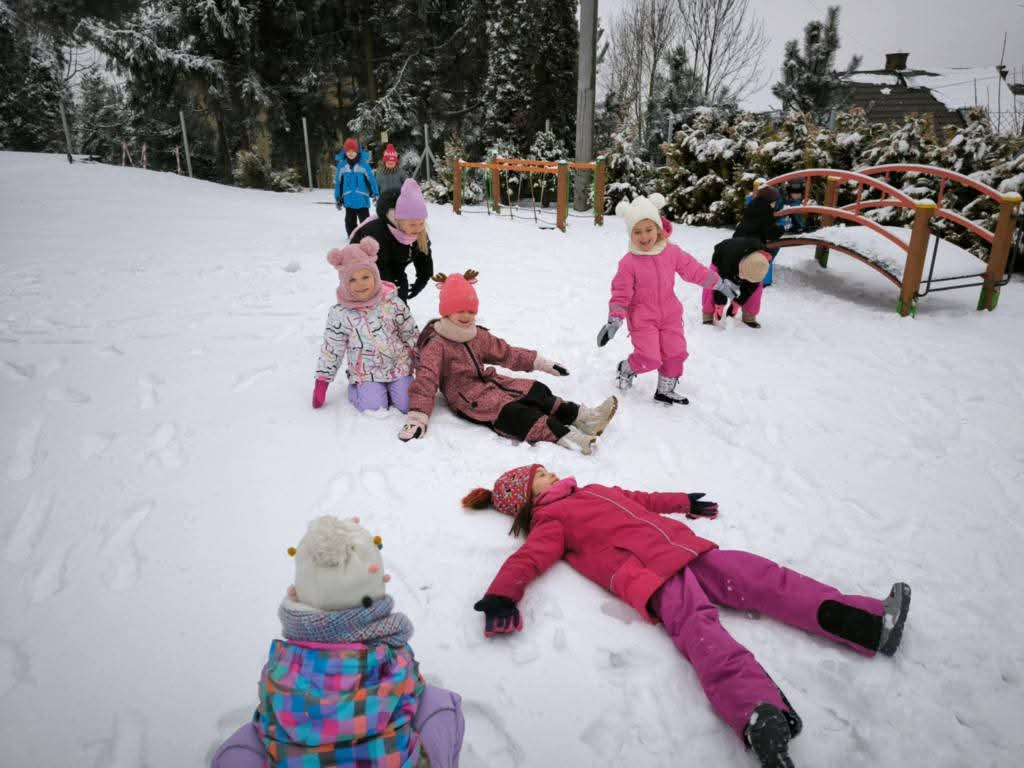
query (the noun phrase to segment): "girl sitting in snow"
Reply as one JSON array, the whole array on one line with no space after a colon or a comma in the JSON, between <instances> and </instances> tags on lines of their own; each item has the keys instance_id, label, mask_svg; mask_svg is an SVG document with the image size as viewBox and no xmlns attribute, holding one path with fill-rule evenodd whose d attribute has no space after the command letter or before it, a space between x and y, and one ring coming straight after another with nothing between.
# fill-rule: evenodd
<instances>
[{"instance_id":1,"label":"girl sitting in snow","mask_svg":"<svg viewBox=\"0 0 1024 768\"><path fill-rule=\"evenodd\" d=\"M757 319L764 290L763 283L768 273L772 257L759 240L734 237L717 243L713 253L711 269L723 279L738 285L739 292L730 305L727 314L734 317L738 309L742 309L742 321L746 326L756 329L762 327ZM706 287L702 293L703 324L710 325L720 320L726 312L727 296L723 293Z\"/></svg>"},{"instance_id":2,"label":"girl sitting in snow","mask_svg":"<svg viewBox=\"0 0 1024 768\"><path fill-rule=\"evenodd\" d=\"M399 436L404 442L424 436L438 388L456 415L475 423L488 426L497 433L517 440L554 442L563 447L590 454L594 442L610 421L617 407L617 399L611 396L595 408L566 401L554 395L546 385L531 379L514 378L498 374L492 366L497 365L515 371L541 371L557 376L568 376L568 370L531 350L514 347L475 323L479 302L474 286L477 273L471 270L462 275L438 275L434 277L440 289L440 319L427 324L417 343L418 357L415 380L410 390L410 409L407 421Z\"/></svg>"},{"instance_id":3,"label":"girl sitting in snow","mask_svg":"<svg viewBox=\"0 0 1024 768\"><path fill-rule=\"evenodd\" d=\"M897 582L885 600L849 595L751 553L722 550L668 514L684 514L690 518L716 518L718 505L695 493L646 493L593 484L579 487L573 477L562 479L536 464L512 469L499 477L490 491L479 487L463 498L464 507L480 509L490 505L512 518L512 535L526 534L526 542L506 561L474 610L484 612L486 636L522 630L523 623L517 606L530 582L563 557L572 567L634 607L647 622L662 622L680 652L690 661L715 711L755 753L763 766L789 767L788 741L800 731L801 719L755 658L721 627L715 603L739 610L755 610L873 657L876 652L891 656L899 646L910 603L910 587Z\"/></svg>"},{"instance_id":4,"label":"girl sitting in snow","mask_svg":"<svg viewBox=\"0 0 1024 768\"><path fill-rule=\"evenodd\" d=\"M736 286L720 277L668 240L659 210L664 204L664 197L656 193L648 197L638 197L630 203L623 201L616 207L616 215L625 220L630 240L630 249L620 262L613 281L608 320L597 336L598 347L609 343L625 319L635 351L618 365L618 387L624 391L630 388L636 375L657 369L659 374L655 400L670 404L688 404L688 399L675 391L685 361L688 356L684 332L682 307L674 291L675 274L688 281L735 297Z\"/></svg>"},{"instance_id":5,"label":"girl sitting in snow","mask_svg":"<svg viewBox=\"0 0 1024 768\"><path fill-rule=\"evenodd\" d=\"M457 768L464 728L459 695L424 683L409 642L414 627L406 616L392 611L393 599L386 594L379 539L358 524L360 519L343 520L325 515L311 522L297 549L288 550L295 556L295 578L278 610L285 639L273 641L259 683L260 703L252 722L237 730L219 749L212 762L213 768L298 768L311 765L424 768Z\"/></svg>"},{"instance_id":6,"label":"girl sitting in snow","mask_svg":"<svg viewBox=\"0 0 1024 768\"><path fill-rule=\"evenodd\" d=\"M327 259L338 271L337 303L330 309L318 363L312 405L319 409L324 403L328 386L334 378L343 358L347 360L348 399L360 411L386 409L390 404L405 414L409 409L409 389L412 379L414 344L419 331L408 307L396 294L395 285L382 281L376 265L378 244L372 237L357 244L329 251Z\"/></svg>"},{"instance_id":7,"label":"girl sitting in snow","mask_svg":"<svg viewBox=\"0 0 1024 768\"><path fill-rule=\"evenodd\" d=\"M399 194L406 177L399 168L399 155L393 144L389 143L382 154L382 166L378 169L377 182L381 196L390 193Z\"/></svg>"}]
</instances>

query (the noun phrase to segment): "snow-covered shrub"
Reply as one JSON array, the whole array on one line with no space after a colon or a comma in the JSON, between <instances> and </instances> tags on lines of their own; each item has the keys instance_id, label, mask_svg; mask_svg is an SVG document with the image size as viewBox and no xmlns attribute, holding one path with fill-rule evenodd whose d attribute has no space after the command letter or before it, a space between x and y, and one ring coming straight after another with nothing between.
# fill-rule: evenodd
<instances>
[{"instance_id":1,"label":"snow-covered shrub","mask_svg":"<svg viewBox=\"0 0 1024 768\"><path fill-rule=\"evenodd\" d=\"M241 150L236 155L233 171L235 183L240 187L262 189L280 192L290 192L299 191L301 184L301 176L298 170L294 168L289 168L282 171L277 171L271 168L269 161L265 160L259 153L247 150Z\"/></svg>"},{"instance_id":2,"label":"snow-covered shrub","mask_svg":"<svg viewBox=\"0 0 1024 768\"><path fill-rule=\"evenodd\" d=\"M569 160L568 152L563 142L551 131L537 131L529 151L530 159L550 161ZM545 207L556 199L557 179L556 175L546 174L532 174L532 193L535 200L543 203Z\"/></svg>"},{"instance_id":3,"label":"snow-covered shrub","mask_svg":"<svg viewBox=\"0 0 1024 768\"><path fill-rule=\"evenodd\" d=\"M624 199L630 201L639 195L646 195L654 191L656 186L655 171L650 163L640 158L634 146L617 134L613 151L606 155L605 213L609 214L613 213L618 202Z\"/></svg>"}]
</instances>

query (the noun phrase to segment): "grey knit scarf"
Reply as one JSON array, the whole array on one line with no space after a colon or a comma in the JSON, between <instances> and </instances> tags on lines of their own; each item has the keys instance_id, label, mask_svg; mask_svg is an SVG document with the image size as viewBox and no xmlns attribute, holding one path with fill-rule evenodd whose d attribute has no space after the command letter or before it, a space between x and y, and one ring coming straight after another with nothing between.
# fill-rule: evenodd
<instances>
[{"instance_id":1,"label":"grey knit scarf","mask_svg":"<svg viewBox=\"0 0 1024 768\"><path fill-rule=\"evenodd\" d=\"M393 599L386 595L367 608L358 607L342 611L320 611L286 597L281 603L278 613L285 639L302 642L384 644L394 647L404 646L412 636L413 624L403 613L392 613Z\"/></svg>"}]
</instances>

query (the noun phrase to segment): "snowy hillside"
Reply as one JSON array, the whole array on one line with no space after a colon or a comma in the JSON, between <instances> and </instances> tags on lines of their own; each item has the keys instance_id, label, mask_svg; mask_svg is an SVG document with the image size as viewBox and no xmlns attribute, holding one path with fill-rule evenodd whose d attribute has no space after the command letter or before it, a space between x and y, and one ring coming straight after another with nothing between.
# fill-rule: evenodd
<instances>
[{"instance_id":1,"label":"snowy hillside","mask_svg":"<svg viewBox=\"0 0 1024 768\"><path fill-rule=\"evenodd\" d=\"M727 548L750 549L851 592L883 596L897 578L913 584L915 600L898 656L870 660L766 619L726 612L722 621L761 661L805 720L791 753L800 766L1021 766L1024 762L1024 602L1024 521L1024 358L1024 282L1006 287L996 313L975 312L976 290L927 296L916 319L897 317L894 286L867 267L837 253L821 271L807 247L783 250L762 314L763 329L701 327L697 288L681 284L691 354L682 387L693 405L673 408L653 403L654 375L640 378L591 458L552 445L515 445L438 408L426 438L404 446L396 439L402 416L360 417L335 384L322 411L310 409L315 360L337 277L323 256L342 241L343 221L326 192L286 195L241 190L142 170L68 163L58 156L0 153L0 758L2 766L180 767L205 765L216 744L252 715L260 667L278 628L275 609L293 573L287 551L318 513L358 514L383 540L391 593L417 626L412 644L427 677L463 694L467 712L465 768L753 766L754 761L708 707L691 669L659 627L645 625L624 605L561 563L532 586L523 602L524 632L488 641L472 605L516 543L496 512L464 513L460 496L510 467L537 461L564 475L640 489L705 491L723 507L719 520L693 522L694 530ZM613 366L630 348L624 332L601 351L594 345L626 234L613 217L603 229L575 217L567 234L520 222L430 208L437 270L480 269L480 322L515 344L535 347L572 370L570 379L541 378L568 397L594 403L613 391ZM723 231L678 227L674 239L705 262ZM437 312L433 288L411 303L420 326Z\"/></svg>"}]
</instances>

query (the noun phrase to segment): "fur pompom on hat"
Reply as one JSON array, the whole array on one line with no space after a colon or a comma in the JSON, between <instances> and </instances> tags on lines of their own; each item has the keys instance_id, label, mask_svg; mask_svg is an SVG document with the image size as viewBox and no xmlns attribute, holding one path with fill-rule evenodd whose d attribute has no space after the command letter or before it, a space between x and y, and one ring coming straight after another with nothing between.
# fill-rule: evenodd
<instances>
[{"instance_id":1,"label":"fur pompom on hat","mask_svg":"<svg viewBox=\"0 0 1024 768\"><path fill-rule=\"evenodd\" d=\"M754 197L759 199L763 199L772 204L776 203L780 196L780 194L777 188L770 186L762 186L757 187Z\"/></svg>"},{"instance_id":2,"label":"fur pompom on hat","mask_svg":"<svg viewBox=\"0 0 1024 768\"><path fill-rule=\"evenodd\" d=\"M376 303L382 291L382 285L378 267L376 263L379 246L378 241L370 236L355 244L351 244L339 249L332 249L327 256L328 262L337 269L339 276L339 284L336 290L338 303L350 307ZM361 301L354 298L349 291L349 280L353 274L363 269L369 269L374 279L374 290L370 297Z\"/></svg>"},{"instance_id":3,"label":"fur pompom on hat","mask_svg":"<svg viewBox=\"0 0 1024 768\"><path fill-rule=\"evenodd\" d=\"M432 278L440 291L439 312L442 317L465 311L476 313L479 308L479 300L474 287L478 273L473 270L468 270L461 275L457 274L447 275L443 273L438 273Z\"/></svg>"},{"instance_id":4,"label":"fur pompom on hat","mask_svg":"<svg viewBox=\"0 0 1024 768\"><path fill-rule=\"evenodd\" d=\"M398 153L393 144L389 143L386 147L382 155L382 158L385 163L391 162L392 163L397 163L399 158Z\"/></svg>"},{"instance_id":5,"label":"fur pompom on hat","mask_svg":"<svg viewBox=\"0 0 1024 768\"><path fill-rule=\"evenodd\" d=\"M394 210L395 219L410 220L425 220L428 214L426 204L420 187L414 179L407 179L402 185Z\"/></svg>"},{"instance_id":6,"label":"fur pompom on hat","mask_svg":"<svg viewBox=\"0 0 1024 768\"><path fill-rule=\"evenodd\" d=\"M497 479L492 490L481 488L474 489L462 499L462 503L465 508L482 509L492 504L501 513L515 518L531 501L533 478L541 464L533 464L515 468L504 473Z\"/></svg>"},{"instance_id":7,"label":"fur pompom on hat","mask_svg":"<svg viewBox=\"0 0 1024 768\"><path fill-rule=\"evenodd\" d=\"M620 201L615 210L616 215L625 220L627 231L631 234L635 225L645 219L653 221L656 225L661 226L661 217L660 210L665 204L665 198L659 193L654 193L646 197L642 196L636 197L632 202Z\"/></svg>"},{"instance_id":8,"label":"fur pompom on hat","mask_svg":"<svg viewBox=\"0 0 1024 768\"><path fill-rule=\"evenodd\" d=\"M389 578L383 571L380 537L373 536L359 524L358 517L345 520L332 516L322 516L312 521L297 548L288 551L295 557L295 570L294 585L297 598L301 603L322 611L341 611L361 606L366 608L385 595L385 584Z\"/></svg>"},{"instance_id":9,"label":"fur pompom on hat","mask_svg":"<svg viewBox=\"0 0 1024 768\"><path fill-rule=\"evenodd\" d=\"M349 138L344 141L343 147L346 153L350 151L358 152L359 148L358 141L354 138Z\"/></svg>"},{"instance_id":10,"label":"fur pompom on hat","mask_svg":"<svg viewBox=\"0 0 1024 768\"><path fill-rule=\"evenodd\" d=\"M741 280L753 283L759 283L764 279L767 274L770 262L770 256L766 251L758 250L749 254L739 261L739 276Z\"/></svg>"}]
</instances>

